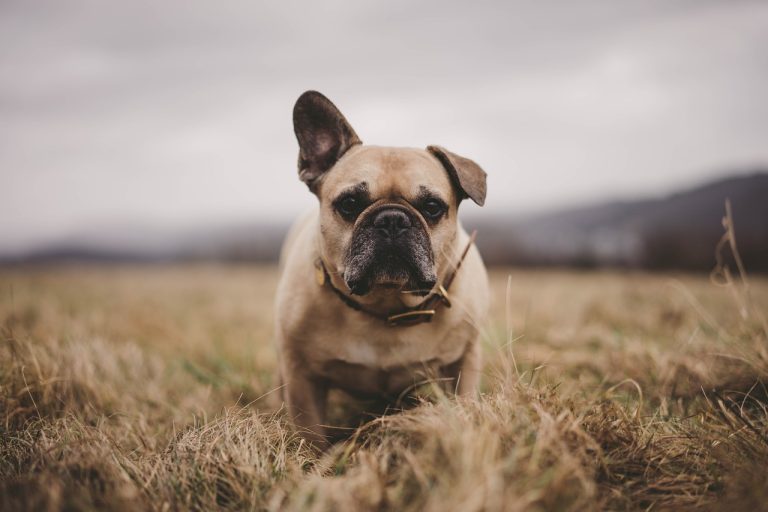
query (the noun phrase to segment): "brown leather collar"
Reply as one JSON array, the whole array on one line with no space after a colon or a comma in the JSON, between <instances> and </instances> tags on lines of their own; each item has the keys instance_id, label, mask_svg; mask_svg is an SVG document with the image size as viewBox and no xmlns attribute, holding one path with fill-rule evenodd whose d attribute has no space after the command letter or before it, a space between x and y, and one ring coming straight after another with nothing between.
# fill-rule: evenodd
<instances>
[{"instance_id":1,"label":"brown leather collar","mask_svg":"<svg viewBox=\"0 0 768 512\"><path fill-rule=\"evenodd\" d=\"M332 282L323 261L320 257L315 261L316 273L316 280L320 286L326 285L350 308L386 322L391 326L411 326L430 322L435 315L437 310L441 305L450 308L451 304L448 294L448 290L476 238L477 231L473 231L468 242L455 266L445 277L442 283L437 286L436 290L427 295L422 302L415 306L393 311L387 314L382 314L368 309L341 290L335 287Z\"/></svg>"}]
</instances>

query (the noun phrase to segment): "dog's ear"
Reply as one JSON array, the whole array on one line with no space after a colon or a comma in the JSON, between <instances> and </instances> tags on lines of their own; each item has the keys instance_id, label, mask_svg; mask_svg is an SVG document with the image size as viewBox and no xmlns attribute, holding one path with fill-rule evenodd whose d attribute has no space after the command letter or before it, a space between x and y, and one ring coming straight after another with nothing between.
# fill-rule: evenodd
<instances>
[{"instance_id":1,"label":"dog's ear","mask_svg":"<svg viewBox=\"0 0 768 512\"><path fill-rule=\"evenodd\" d=\"M316 180L332 167L350 147L362 143L353 129L341 113L331 101L319 92L313 91L306 91L298 99L294 107L293 114L294 131L299 144L299 152L298 167L300 179L314 192Z\"/></svg>"},{"instance_id":2,"label":"dog's ear","mask_svg":"<svg viewBox=\"0 0 768 512\"><path fill-rule=\"evenodd\" d=\"M456 186L461 192L460 199L471 198L478 206L483 206L486 196L486 173L478 164L471 160L453 153L439 146L427 146L427 150L435 156L445 168Z\"/></svg>"}]
</instances>

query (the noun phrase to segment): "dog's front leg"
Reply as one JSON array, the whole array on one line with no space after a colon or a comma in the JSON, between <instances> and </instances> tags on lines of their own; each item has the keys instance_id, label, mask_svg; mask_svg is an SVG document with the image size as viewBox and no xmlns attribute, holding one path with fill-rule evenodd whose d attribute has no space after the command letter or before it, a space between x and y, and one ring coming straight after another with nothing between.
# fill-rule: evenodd
<instances>
[{"instance_id":1,"label":"dog's front leg","mask_svg":"<svg viewBox=\"0 0 768 512\"><path fill-rule=\"evenodd\" d=\"M326 401L328 389L327 385L323 380L312 378L294 369L284 368L283 375L284 395L288 413L295 427L304 438L319 448L323 449L329 446L324 426L325 418Z\"/></svg>"},{"instance_id":2,"label":"dog's front leg","mask_svg":"<svg viewBox=\"0 0 768 512\"><path fill-rule=\"evenodd\" d=\"M479 340L474 340L468 346L461 359L454 363L444 369L444 375L452 380L456 395L470 397L475 396L479 388L481 372L481 349Z\"/></svg>"}]
</instances>

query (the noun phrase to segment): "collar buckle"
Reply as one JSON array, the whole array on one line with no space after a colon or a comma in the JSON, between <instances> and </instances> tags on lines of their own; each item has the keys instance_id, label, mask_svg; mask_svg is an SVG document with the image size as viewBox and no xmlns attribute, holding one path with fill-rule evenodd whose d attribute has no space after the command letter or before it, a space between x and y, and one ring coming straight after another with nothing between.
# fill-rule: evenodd
<instances>
[{"instance_id":1,"label":"collar buckle","mask_svg":"<svg viewBox=\"0 0 768 512\"><path fill-rule=\"evenodd\" d=\"M323 286L326 282L326 271L323 264L321 259L319 257L315 262L315 270L314 274L316 282L319 286Z\"/></svg>"}]
</instances>

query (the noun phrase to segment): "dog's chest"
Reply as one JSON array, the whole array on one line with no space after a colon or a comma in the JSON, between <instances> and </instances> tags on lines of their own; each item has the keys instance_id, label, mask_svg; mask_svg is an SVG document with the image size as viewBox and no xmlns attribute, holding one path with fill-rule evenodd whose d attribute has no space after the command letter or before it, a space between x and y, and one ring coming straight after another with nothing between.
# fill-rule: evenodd
<instances>
[{"instance_id":1,"label":"dog's chest","mask_svg":"<svg viewBox=\"0 0 768 512\"><path fill-rule=\"evenodd\" d=\"M391 327L387 326L361 329L351 329L337 334L337 341L329 358L365 366L383 368L407 366L433 360L443 364L449 364L459 358L463 352L467 339L460 331L447 332L442 328L431 328L432 324L424 324L420 326L408 327Z\"/></svg>"},{"instance_id":2,"label":"dog's chest","mask_svg":"<svg viewBox=\"0 0 768 512\"><path fill-rule=\"evenodd\" d=\"M414 384L428 378L439 377L442 368L460 359L464 353L469 338L463 329L445 329L430 323L423 326L371 328L345 330L338 338L332 349L325 354L318 370L335 385L352 392L375 393L397 393Z\"/></svg>"},{"instance_id":3,"label":"dog's chest","mask_svg":"<svg viewBox=\"0 0 768 512\"><path fill-rule=\"evenodd\" d=\"M352 394L379 394L395 396L419 384L432 379L438 379L443 376L444 365L438 359L432 359L417 363L384 368L337 360L326 361L322 368L327 378L334 386L343 389Z\"/></svg>"},{"instance_id":4,"label":"dog's chest","mask_svg":"<svg viewBox=\"0 0 768 512\"><path fill-rule=\"evenodd\" d=\"M354 364L365 366L380 366L382 353L381 345L377 342L367 339L357 339L355 340L347 340L343 345L342 349L338 355L338 360Z\"/></svg>"}]
</instances>

